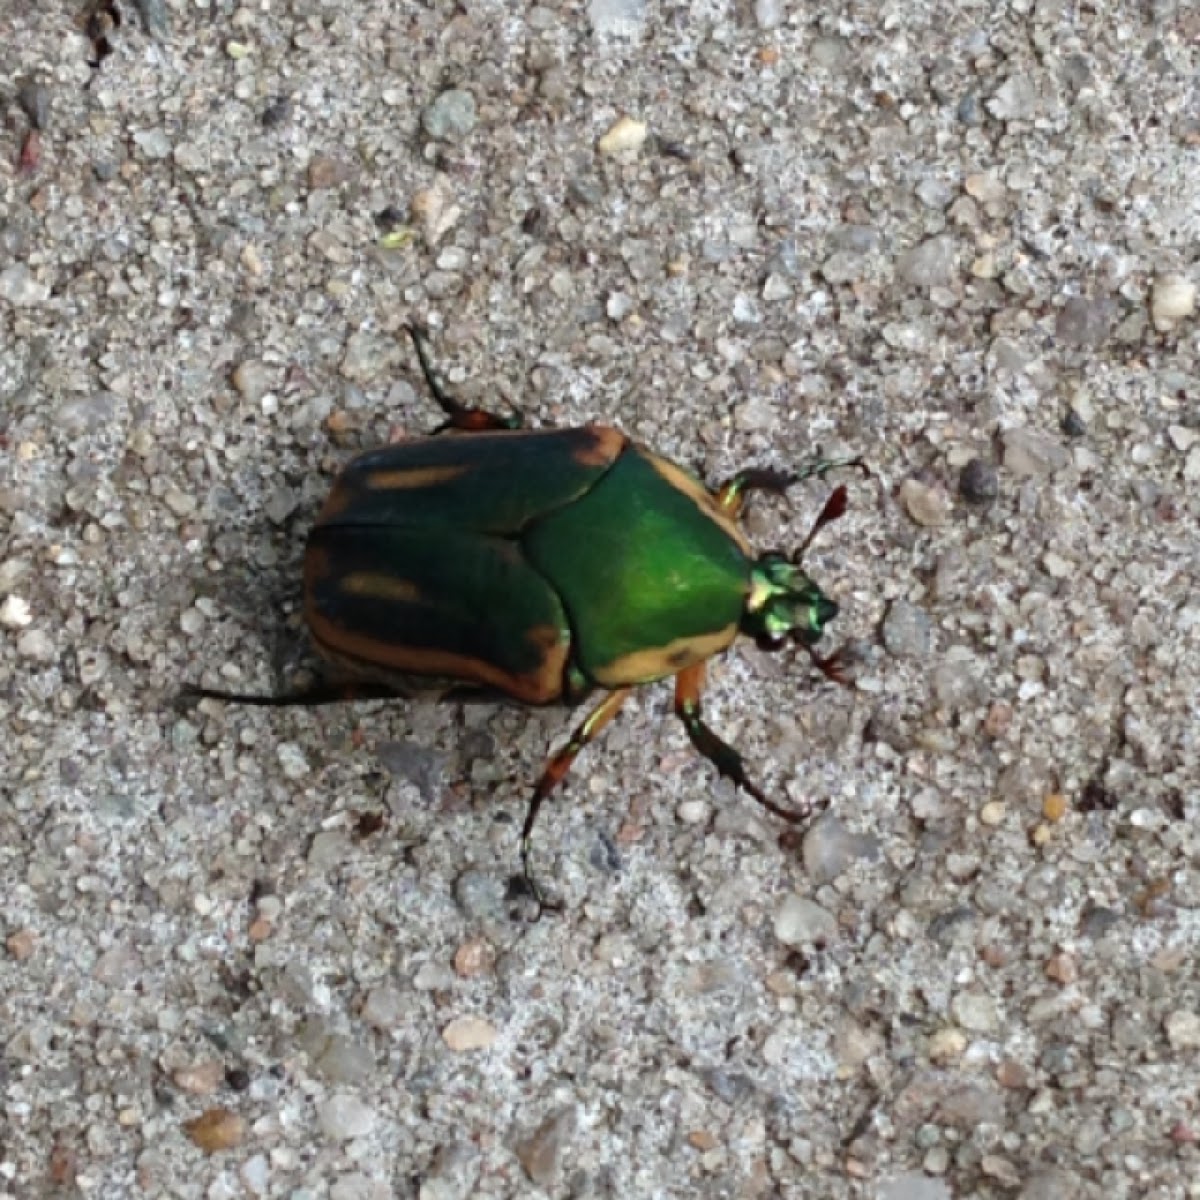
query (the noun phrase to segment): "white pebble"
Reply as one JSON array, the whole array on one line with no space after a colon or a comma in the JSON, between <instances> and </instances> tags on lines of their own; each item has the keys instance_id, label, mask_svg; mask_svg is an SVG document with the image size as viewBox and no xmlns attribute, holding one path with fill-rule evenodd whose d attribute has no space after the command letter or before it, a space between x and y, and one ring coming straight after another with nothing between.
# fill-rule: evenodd
<instances>
[{"instance_id":1,"label":"white pebble","mask_svg":"<svg viewBox=\"0 0 1200 1200\"><path fill-rule=\"evenodd\" d=\"M1154 281L1151 298L1151 312L1156 328L1163 329L1168 328L1175 322L1192 314L1196 307L1197 287L1188 277L1178 274L1164 274Z\"/></svg>"},{"instance_id":2,"label":"white pebble","mask_svg":"<svg viewBox=\"0 0 1200 1200\"><path fill-rule=\"evenodd\" d=\"M624 114L598 140L597 147L600 153L607 156L626 155L632 156L637 153L645 142L648 135L648 124Z\"/></svg>"}]
</instances>

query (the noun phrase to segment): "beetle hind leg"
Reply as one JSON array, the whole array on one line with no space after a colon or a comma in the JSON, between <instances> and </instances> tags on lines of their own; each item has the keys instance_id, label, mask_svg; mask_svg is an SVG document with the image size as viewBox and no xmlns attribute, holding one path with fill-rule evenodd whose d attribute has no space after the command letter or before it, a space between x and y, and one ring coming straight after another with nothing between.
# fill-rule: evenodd
<instances>
[{"instance_id":1,"label":"beetle hind leg","mask_svg":"<svg viewBox=\"0 0 1200 1200\"><path fill-rule=\"evenodd\" d=\"M465 431L510 430L518 428L522 424L519 412L503 416L482 409L466 406L446 393L434 372L427 351L424 331L414 324L407 324L405 328L413 342L427 386L439 406L449 418L436 432L449 428Z\"/></svg>"},{"instance_id":2,"label":"beetle hind leg","mask_svg":"<svg viewBox=\"0 0 1200 1200\"><path fill-rule=\"evenodd\" d=\"M184 709L192 707L201 700L206 699L264 707L315 706L348 701L405 698L403 693L388 685L362 681L341 682L320 680L303 689L278 695L236 693L190 685L183 688L176 698L177 707Z\"/></svg>"},{"instance_id":3,"label":"beetle hind leg","mask_svg":"<svg viewBox=\"0 0 1200 1200\"><path fill-rule=\"evenodd\" d=\"M532 833L540 807L547 797L568 773L578 753L593 740L616 715L632 690L630 686L613 691L578 725L565 745L555 752L545 766L532 795L521 832L520 850L523 876L526 885L538 906L538 918L546 910L555 910L561 906L548 900L533 874L531 861Z\"/></svg>"},{"instance_id":4,"label":"beetle hind leg","mask_svg":"<svg viewBox=\"0 0 1200 1200\"><path fill-rule=\"evenodd\" d=\"M675 698L675 710L696 750L711 762L721 776L729 779L774 815L790 823L801 824L812 816L815 806L809 803L799 808L786 808L770 798L746 775L741 755L731 746L720 738L702 719L700 697L704 679L704 664L700 663L687 668L676 675Z\"/></svg>"}]
</instances>

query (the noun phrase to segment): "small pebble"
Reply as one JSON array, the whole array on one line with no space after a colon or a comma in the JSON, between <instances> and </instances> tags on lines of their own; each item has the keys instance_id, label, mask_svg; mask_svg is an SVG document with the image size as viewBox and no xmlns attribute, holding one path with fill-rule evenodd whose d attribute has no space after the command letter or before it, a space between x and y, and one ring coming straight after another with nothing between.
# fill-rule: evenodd
<instances>
[{"instance_id":1,"label":"small pebble","mask_svg":"<svg viewBox=\"0 0 1200 1200\"><path fill-rule=\"evenodd\" d=\"M368 994L361 1010L362 1019L375 1028L386 1031L397 1027L402 1024L410 1008L403 995L398 989L387 986L381 986L372 989Z\"/></svg>"},{"instance_id":2,"label":"small pebble","mask_svg":"<svg viewBox=\"0 0 1200 1200\"><path fill-rule=\"evenodd\" d=\"M910 1172L881 1181L875 1192L877 1200L953 1200L953 1195L947 1184L940 1179L928 1176L922 1172Z\"/></svg>"},{"instance_id":3,"label":"small pebble","mask_svg":"<svg viewBox=\"0 0 1200 1200\"><path fill-rule=\"evenodd\" d=\"M955 996L951 1003L951 1011L955 1019L963 1029L981 1033L992 1032L998 1028L999 1018L995 1003L990 996L975 992L962 992Z\"/></svg>"},{"instance_id":4,"label":"small pebble","mask_svg":"<svg viewBox=\"0 0 1200 1200\"><path fill-rule=\"evenodd\" d=\"M837 816L826 815L813 822L804 837L802 855L806 873L815 885L819 885L830 882L842 875L857 861L874 861L880 856L880 847L877 839L869 835L854 834Z\"/></svg>"},{"instance_id":5,"label":"small pebble","mask_svg":"<svg viewBox=\"0 0 1200 1200\"><path fill-rule=\"evenodd\" d=\"M632 156L640 150L648 137L648 124L624 114L598 139L597 149L604 156Z\"/></svg>"},{"instance_id":6,"label":"small pebble","mask_svg":"<svg viewBox=\"0 0 1200 1200\"><path fill-rule=\"evenodd\" d=\"M314 1059L314 1068L327 1081L337 1084L359 1084L368 1079L375 1067L374 1056L369 1048L357 1042L348 1035L338 1033L330 1035L324 1046Z\"/></svg>"},{"instance_id":7,"label":"small pebble","mask_svg":"<svg viewBox=\"0 0 1200 1200\"><path fill-rule=\"evenodd\" d=\"M980 819L983 824L992 827L998 826L1003 823L1007 810L1007 806L1003 801L993 800L984 804L980 810Z\"/></svg>"},{"instance_id":8,"label":"small pebble","mask_svg":"<svg viewBox=\"0 0 1200 1200\"><path fill-rule=\"evenodd\" d=\"M1174 1050L1192 1050L1200 1048L1200 1013L1184 1010L1176 1010L1166 1016L1164 1026L1168 1041Z\"/></svg>"},{"instance_id":9,"label":"small pebble","mask_svg":"<svg viewBox=\"0 0 1200 1200\"><path fill-rule=\"evenodd\" d=\"M960 1029L953 1027L949 1027L936 1031L928 1040L927 1051L930 1061L939 1064L949 1063L961 1058L967 1047L969 1040L966 1034Z\"/></svg>"},{"instance_id":10,"label":"small pebble","mask_svg":"<svg viewBox=\"0 0 1200 1200\"><path fill-rule=\"evenodd\" d=\"M1178 274L1164 274L1155 279L1151 294L1151 315L1156 328L1161 331L1172 328L1176 322L1193 314L1196 308L1197 286L1188 277Z\"/></svg>"},{"instance_id":11,"label":"small pebble","mask_svg":"<svg viewBox=\"0 0 1200 1200\"><path fill-rule=\"evenodd\" d=\"M17 594L10 594L0 606L0 624L13 629L24 628L31 624L33 619L28 602Z\"/></svg>"},{"instance_id":12,"label":"small pebble","mask_svg":"<svg viewBox=\"0 0 1200 1200\"><path fill-rule=\"evenodd\" d=\"M227 1109L215 1106L193 1120L184 1123L184 1131L197 1147L209 1154L233 1148L241 1144L245 1137L246 1125L243 1118Z\"/></svg>"},{"instance_id":13,"label":"small pebble","mask_svg":"<svg viewBox=\"0 0 1200 1200\"><path fill-rule=\"evenodd\" d=\"M17 100L33 128L39 131L46 131L50 114L50 92L44 85L33 79L24 79L17 89Z\"/></svg>"},{"instance_id":14,"label":"small pebble","mask_svg":"<svg viewBox=\"0 0 1200 1200\"><path fill-rule=\"evenodd\" d=\"M837 922L835 917L820 905L806 897L793 893L786 897L775 918L775 935L782 944L795 947L822 947L833 940L837 932Z\"/></svg>"},{"instance_id":15,"label":"small pebble","mask_svg":"<svg viewBox=\"0 0 1200 1200\"><path fill-rule=\"evenodd\" d=\"M1069 452L1056 440L1029 428L1019 427L1005 431L1002 438L1004 468L1016 475L1026 477L1040 477L1052 474L1064 468L1070 460Z\"/></svg>"},{"instance_id":16,"label":"small pebble","mask_svg":"<svg viewBox=\"0 0 1200 1200\"><path fill-rule=\"evenodd\" d=\"M997 469L986 460L977 457L972 459L963 467L959 477L959 491L964 500L971 504L981 506L989 504L996 499L999 493L999 479Z\"/></svg>"},{"instance_id":17,"label":"small pebble","mask_svg":"<svg viewBox=\"0 0 1200 1200\"><path fill-rule=\"evenodd\" d=\"M171 1075L172 1082L182 1091L194 1095L208 1095L214 1093L224 1081L225 1071L223 1066L219 1061L210 1059L180 1067L173 1071Z\"/></svg>"},{"instance_id":18,"label":"small pebble","mask_svg":"<svg viewBox=\"0 0 1200 1200\"><path fill-rule=\"evenodd\" d=\"M38 662L47 663L53 661L57 653L54 641L46 632L36 629L30 629L21 635L17 640L16 646L19 656Z\"/></svg>"},{"instance_id":19,"label":"small pebble","mask_svg":"<svg viewBox=\"0 0 1200 1200\"><path fill-rule=\"evenodd\" d=\"M376 1111L353 1093L340 1093L317 1105L317 1124L324 1136L333 1141L346 1141L366 1136L375 1128L377 1121Z\"/></svg>"},{"instance_id":20,"label":"small pebble","mask_svg":"<svg viewBox=\"0 0 1200 1200\"><path fill-rule=\"evenodd\" d=\"M1009 76L986 103L989 112L998 120L1005 121L1026 119L1031 117L1036 113L1039 102L1039 94L1036 86L1031 78L1026 76Z\"/></svg>"},{"instance_id":21,"label":"small pebble","mask_svg":"<svg viewBox=\"0 0 1200 1200\"><path fill-rule=\"evenodd\" d=\"M33 955L36 944L36 937L30 930L19 930L7 936L5 946L8 954L14 961L21 962L27 961Z\"/></svg>"},{"instance_id":22,"label":"small pebble","mask_svg":"<svg viewBox=\"0 0 1200 1200\"><path fill-rule=\"evenodd\" d=\"M1043 815L1047 821L1055 822L1061 821L1070 809L1066 797L1061 793L1050 793L1044 797L1042 807Z\"/></svg>"},{"instance_id":23,"label":"small pebble","mask_svg":"<svg viewBox=\"0 0 1200 1200\"><path fill-rule=\"evenodd\" d=\"M302 749L297 743L289 742L281 742L276 749L276 756L282 770L284 777L290 780L298 780L303 778L310 772L310 767Z\"/></svg>"},{"instance_id":24,"label":"small pebble","mask_svg":"<svg viewBox=\"0 0 1200 1200\"><path fill-rule=\"evenodd\" d=\"M929 617L922 608L899 599L890 605L881 627L881 636L884 646L893 657L916 659L924 658L929 654L932 644L932 629Z\"/></svg>"},{"instance_id":25,"label":"small pebble","mask_svg":"<svg viewBox=\"0 0 1200 1200\"><path fill-rule=\"evenodd\" d=\"M470 978L492 972L496 959L496 949L484 938L475 938L462 943L458 948L454 957L454 969L461 978Z\"/></svg>"},{"instance_id":26,"label":"small pebble","mask_svg":"<svg viewBox=\"0 0 1200 1200\"><path fill-rule=\"evenodd\" d=\"M472 132L477 122L476 104L472 93L462 89L448 89L435 98L425 109L422 115L422 126L431 138L447 141L460 141Z\"/></svg>"},{"instance_id":27,"label":"small pebble","mask_svg":"<svg viewBox=\"0 0 1200 1200\"><path fill-rule=\"evenodd\" d=\"M34 307L44 303L49 297L49 288L37 280L30 269L24 263L18 263L0 270L0 299L18 308Z\"/></svg>"},{"instance_id":28,"label":"small pebble","mask_svg":"<svg viewBox=\"0 0 1200 1200\"><path fill-rule=\"evenodd\" d=\"M484 1018L468 1016L452 1020L442 1031L442 1038L449 1049L455 1052L463 1052L488 1048L495 1042L497 1035L495 1027Z\"/></svg>"},{"instance_id":29,"label":"small pebble","mask_svg":"<svg viewBox=\"0 0 1200 1200\"><path fill-rule=\"evenodd\" d=\"M897 276L904 282L917 287L928 288L950 284L956 279L957 270L958 246L954 239L946 235L939 235L923 242L901 255L896 266Z\"/></svg>"},{"instance_id":30,"label":"small pebble","mask_svg":"<svg viewBox=\"0 0 1200 1200\"><path fill-rule=\"evenodd\" d=\"M941 488L930 486L914 479L906 479L901 485L899 491L900 502L912 520L923 527L935 527L944 524L949 517L950 503L948 496Z\"/></svg>"},{"instance_id":31,"label":"small pebble","mask_svg":"<svg viewBox=\"0 0 1200 1200\"><path fill-rule=\"evenodd\" d=\"M1061 951L1054 954L1046 963L1044 969L1046 976L1054 981L1065 985L1075 982L1078 977L1078 970L1076 962L1072 955Z\"/></svg>"},{"instance_id":32,"label":"small pebble","mask_svg":"<svg viewBox=\"0 0 1200 1200\"><path fill-rule=\"evenodd\" d=\"M1112 301L1107 298L1098 298L1087 296L1073 296L1067 299L1057 316L1055 328L1057 337L1066 345L1080 347L1098 347L1106 341L1113 326L1116 314Z\"/></svg>"},{"instance_id":33,"label":"small pebble","mask_svg":"<svg viewBox=\"0 0 1200 1200\"><path fill-rule=\"evenodd\" d=\"M230 376L231 383L241 396L250 403L258 404L271 387L270 374L262 362L255 360L246 360L236 366Z\"/></svg>"},{"instance_id":34,"label":"small pebble","mask_svg":"<svg viewBox=\"0 0 1200 1200\"><path fill-rule=\"evenodd\" d=\"M755 0L754 7L754 16L760 30L769 30L777 28L782 24L784 17L782 0Z\"/></svg>"},{"instance_id":35,"label":"small pebble","mask_svg":"<svg viewBox=\"0 0 1200 1200\"><path fill-rule=\"evenodd\" d=\"M575 1133L577 1122L576 1110L572 1105L550 1116L528 1137L519 1142L515 1149L517 1157L530 1180L539 1187L548 1189L554 1185L561 1174L565 1153Z\"/></svg>"}]
</instances>

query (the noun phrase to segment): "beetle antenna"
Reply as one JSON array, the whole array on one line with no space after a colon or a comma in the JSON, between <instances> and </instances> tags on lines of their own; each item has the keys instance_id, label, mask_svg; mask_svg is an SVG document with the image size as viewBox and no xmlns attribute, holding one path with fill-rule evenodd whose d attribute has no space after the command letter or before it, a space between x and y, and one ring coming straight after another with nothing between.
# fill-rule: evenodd
<instances>
[{"instance_id":1,"label":"beetle antenna","mask_svg":"<svg viewBox=\"0 0 1200 1200\"><path fill-rule=\"evenodd\" d=\"M848 506L848 493L845 485L839 485L829 496L805 539L792 556L792 562L798 565L820 529L843 516Z\"/></svg>"}]
</instances>

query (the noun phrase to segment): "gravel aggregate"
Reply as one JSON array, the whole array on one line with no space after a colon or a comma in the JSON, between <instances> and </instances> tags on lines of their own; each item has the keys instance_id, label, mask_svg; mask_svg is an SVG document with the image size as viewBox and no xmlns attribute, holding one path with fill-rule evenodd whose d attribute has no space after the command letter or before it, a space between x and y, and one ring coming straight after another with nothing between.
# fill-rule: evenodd
<instances>
[{"instance_id":1,"label":"gravel aggregate","mask_svg":"<svg viewBox=\"0 0 1200 1200\"><path fill-rule=\"evenodd\" d=\"M49 0L0 5L0 881L0 1200L61 1196L371 1200L538 1196L930 1200L1200 1197L1200 363L1200 7L1182 0L1001 1L579 0L559 5L490 0ZM313 669L296 598L304 537L339 466L358 451L439 423L402 329L423 322L438 370L456 396L545 425L608 422L716 482L751 464L786 469L819 455L863 454L873 478L846 477L851 507L807 552L807 568L841 607L828 644L846 643L846 689L794 658L740 645L710 667L705 714L779 803L819 809L807 830L777 822L693 754L663 686L641 690L542 811L534 859L564 911L535 922L511 882L528 788L571 720L559 711L376 703L290 711L176 702L185 683L268 693ZM799 546L835 480L751 501L744 525L761 548Z\"/></svg>"}]
</instances>

